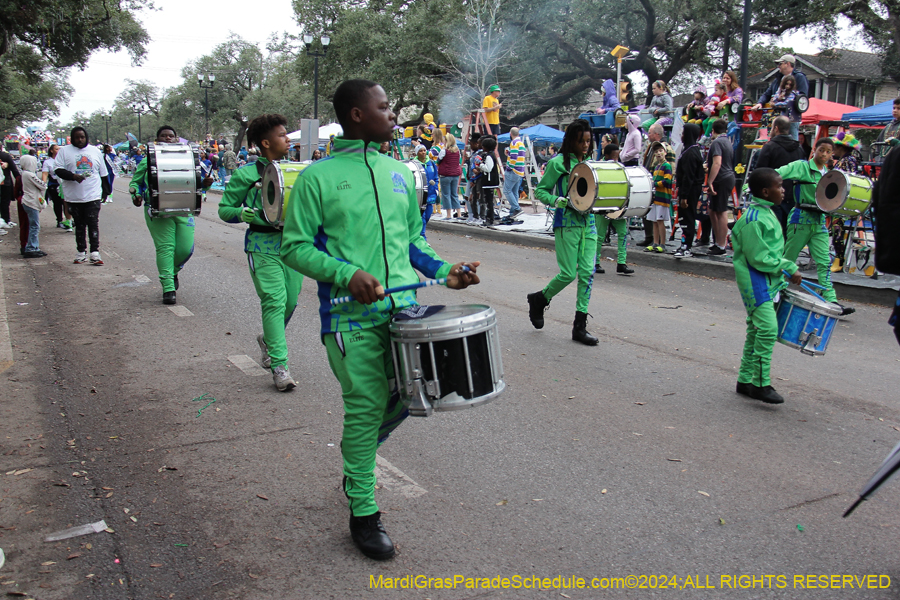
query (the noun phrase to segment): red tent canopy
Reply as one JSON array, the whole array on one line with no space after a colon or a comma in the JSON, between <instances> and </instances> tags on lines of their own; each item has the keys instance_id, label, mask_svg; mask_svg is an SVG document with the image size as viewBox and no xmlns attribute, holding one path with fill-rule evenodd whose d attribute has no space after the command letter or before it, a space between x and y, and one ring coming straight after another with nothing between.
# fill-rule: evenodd
<instances>
[{"instance_id":1,"label":"red tent canopy","mask_svg":"<svg viewBox=\"0 0 900 600\"><path fill-rule=\"evenodd\" d=\"M821 121L840 121L844 114L860 110L856 107L814 98L809 98L809 109L802 116L802 124L807 125L812 125L817 124Z\"/></svg>"}]
</instances>

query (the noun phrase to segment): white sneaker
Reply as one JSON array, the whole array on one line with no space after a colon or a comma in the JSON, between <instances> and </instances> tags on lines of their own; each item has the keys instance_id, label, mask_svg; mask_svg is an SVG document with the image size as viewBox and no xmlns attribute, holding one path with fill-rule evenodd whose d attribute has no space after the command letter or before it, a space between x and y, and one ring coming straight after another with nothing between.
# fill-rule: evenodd
<instances>
[{"instance_id":1,"label":"white sneaker","mask_svg":"<svg viewBox=\"0 0 900 600\"><path fill-rule=\"evenodd\" d=\"M102 265L104 264L100 255L99 251L94 251L90 253L90 263L94 265Z\"/></svg>"},{"instance_id":2,"label":"white sneaker","mask_svg":"<svg viewBox=\"0 0 900 600\"><path fill-rule=\"evenodd\" d=\"M474 225L478 226L482 226L484 223L485 222L481 219L477 219L474 221Z\"/></svg>"},{"instance_id":3,"label":"white sneaker","mask_svg":"<svg viewBox=\"0 0 900 600\"><path fill-rule=\"evenodd\" d=\"M282 392L288 391L296 387L296 383L292 378L289 371L286 367L279 365L272 370L274 383L277 389Z\"/></svg>"},{"instance_id":4,"label":"white sneaker","mask_svg":"<svg viewBox=\"0 0 900 600\"><path fill-rule=\"evenodd\" d=\"M82 264L87 263L88 260L86 252L78 252L74 260L74 264Z\"/></svg>"},{"instance_id":5,"label":"white sneaker","mask_svg":"<svg viewBox=\"0 0 900 600\"><path fill-rule=\"evenodd\" d=\"M11 221L3 224L2 227L6 229L10 229L16 226L16 223Z\"/></svg>"},{"instance_id":6,"label":"white sneaker","mask_svg":"<svg viewBox=\"0 0 900 600\"><path fill-rule=\"evenodd\" d=\"M8 234L8 231L4 228L0 228L0 236Z\"/></svg>"},{"instance_id":7,"label":"white sneaker","mask_svg":"<svg viewBox=\"0 0 900 600\"><path fill-rule=\"evenodd\" d=\"M265 335L261 334L257 336L257 341L261 351L261 363L264 368L271 368L271 358L268 353L267 345L264 340L264 336Z\"/></svg>"}]
</instances>

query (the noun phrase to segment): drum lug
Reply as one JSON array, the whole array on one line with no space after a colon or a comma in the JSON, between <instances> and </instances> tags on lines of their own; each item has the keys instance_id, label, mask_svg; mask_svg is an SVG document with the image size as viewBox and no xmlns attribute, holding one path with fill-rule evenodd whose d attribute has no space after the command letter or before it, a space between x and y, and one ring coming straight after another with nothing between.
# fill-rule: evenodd
<instances>
[{"instance_id":1,"label":"drum lug","mask_svg":"<svg viewBox=\"0 0 900 600\"><path fill-rule=\"evenodd\" d=\"M426 391L423 386L422 379L415 379L412 383L412 391L407 385L407 391L409 392L410 402L408 410L411 416L426 417L431 415L433 411L433 407L427 398Z\"/></svg>"},{"instance_id":2,"label":"drum lug","mask_svg":"<svg viewBox=\"0 0 900 600\"><path fill-rule=\"evenodd\" d=\"M811 332L808 332L805 338L801 339L802 344L800 349L802 353L809 355L815 355L814 349L821 343L822 339L821 337L817 335L819 329L815 329Z\"/></svg>"}]
</instances>

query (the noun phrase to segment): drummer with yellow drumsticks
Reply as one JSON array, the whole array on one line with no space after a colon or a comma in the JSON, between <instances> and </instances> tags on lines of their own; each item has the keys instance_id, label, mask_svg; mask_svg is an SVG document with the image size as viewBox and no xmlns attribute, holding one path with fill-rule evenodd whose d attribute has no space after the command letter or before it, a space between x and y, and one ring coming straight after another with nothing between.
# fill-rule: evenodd
<instances>
[{"instance_id":1,"label":"drummer with yellow drumsticks","mask_svg":"<svg viewBox=\"0 0 900 600\"><path fill-rule=\"evenodd\" d=\"M817 141L813 158L809 161L798 160L776 169L781 178L794 180L795 205L788 216L787 233L783 256L790 261L795 262L804 246L808 246L810 256L816 263L819 284L824 286L822 295L826 301L837 304L842 307L842 315L852 314L856 309L839 305L831 280L831 259L829 247L829 233L825 226L825 214L817 209L815 198L817 184L828 170L828 163L832 159L834 144L831 138L822 138Z\"/></svg>"},{"instance_id":2,"label":"drummer with yellow drumsticks","mask_svg":"<svg viewBox=\"0 0 900 600\"><path fill-rule=\"evenodd\" d=\"M302 283L302 275L286 265L281 258L282 230L272 226L261 217L262 205L259 183L267 165L284 157L291 147L286 128L287 120L280 114L266 114L251 120L247 130L248 141L260 150L260 159L236 170L228 183L219 207L219 217L229 223L244 222L250 224L244 239L251 277L261 302L263 333L256 338L262 353L263 366L271 369L277 391L288 391L297 386L288 369L288 350L285 335L285 329L296 307Z\"/></svg>"}]
</instances>

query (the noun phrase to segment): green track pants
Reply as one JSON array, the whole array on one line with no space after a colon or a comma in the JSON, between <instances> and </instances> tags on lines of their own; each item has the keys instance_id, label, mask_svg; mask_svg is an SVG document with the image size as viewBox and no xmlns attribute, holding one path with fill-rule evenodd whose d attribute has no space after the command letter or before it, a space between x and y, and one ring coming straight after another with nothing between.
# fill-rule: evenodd
<instances>
[{"instance_id":1,"label":"green track pants","mask_svg":"<svg viewBox=\"0 0 900 600\"><path fill-rule=\"evenodd\" d=\"M593 274L597 249L597 234L593 232L587 227L559 227L554 230L556 257L561 272L542 290L545 298L549 301L573 281L578 278L576 302L576 311L587 313L591 294Z\"/></svg>"},{"instance_id":2,"label":"green track pants","mask_svg":"<svg viewBox=\"0 0 900 600\"><path fill-rule=\"evenodd\" d=\"M194 243L195 221L194 217L161 217L153 218L149 216L147 209L144 209L145 221L154 243L156 251L156 261L160 281L164 292L175 291L174 277L184 266L193 253Z\"/></svg>"},{"instance_id":3,"label":"green track pants","mask_svg":"<svg viewBox=\"0 0 900 600\"><path fill-rule=\"evenodd\" d=\"M609 219L601 214L595 216L598 233L596 252L596 264L599 264L601 259L601 248L610 224L617 233L618 243L617 264L626 264L627 251L626 251L628 227L627 219Z\"/></svg>"},{"instance_id":4,"label":"green track pants","mask_svg":"<svg viewBox=\"0 0 900 600\"><path fill-rule=\"evenodd\" d=\"M771 362L775 344L777 339L777 330L778 326L774 302L768 300L749 313L747 319L747 331L738 379L739 383L748 383L760 387L771 385L770 376Z\"/></svg>"},{"instance_id":5,"label":"green track pants","mask_svg":"<svg viewBox=\"0 0 900 600\"><path fill-rule=\"evenodd\" d=\"M285 265L279 255L251 252L247 254L251 277L261 302L263 333L271 361L271 367L288 365L288 352L285 334L285 330L296 307L302 284L303 275Z\"/></svg>"},{"instance_id":6,"label":"green track pants","mask_svg":"<svg viewBox=\"0 0 900 600\"><path fill-rule=\"evenodd\" d=\"M395 386L393 362L390 345L389 322L377 327L349 332L325 334L323 338L330 366L341 386L345 412L341 445L343 459L344 491L348 498L351 511L354 516L365 516L373 514L379 510L374 498L376 454L377 448L408 415L408 408L400 399Z\"/></svg>"},{"instance_id":7,"label":"green track pants","mask_svg":"<svg viewBox=\"0 0 900 600\"><path fill-rule=\"evenodd\" d=\"M829 235L822 225L787 224L787 235L783 257L795 263L804 246L808 246L811 258L815 261L817 270L819 284L826 287L819 293L826 301L836 303L837 299L831 279L831 258L829 248Z\"/></svg>"}]
</instances>

